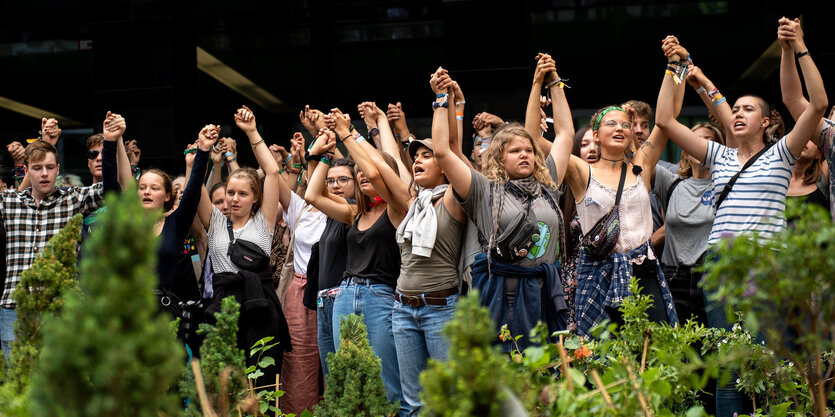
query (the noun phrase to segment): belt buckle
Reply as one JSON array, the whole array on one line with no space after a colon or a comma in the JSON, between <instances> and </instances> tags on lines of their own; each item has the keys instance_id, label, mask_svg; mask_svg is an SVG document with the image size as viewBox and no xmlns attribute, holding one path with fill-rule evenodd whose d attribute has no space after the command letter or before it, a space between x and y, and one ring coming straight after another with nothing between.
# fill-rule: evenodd
<instances>
[{"instance_id":1,"label":"belt buckle","mask_svg":"<svg viewBox=\"0 0 835 417\"><path fill-rule=\"evenodd\" d=\"M422 306L422 302L423 300L418 296L411 296L403 294L402 295L401 293L400 298L401 303L410 307L418 307Z\"/></svg>"}]
</instances>

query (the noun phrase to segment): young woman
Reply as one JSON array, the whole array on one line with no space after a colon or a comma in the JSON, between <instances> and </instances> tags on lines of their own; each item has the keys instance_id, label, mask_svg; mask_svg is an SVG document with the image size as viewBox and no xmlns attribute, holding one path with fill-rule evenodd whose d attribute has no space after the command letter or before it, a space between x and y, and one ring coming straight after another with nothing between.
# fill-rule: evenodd
<instances>
[{"instance_id":1,"label":"young woman","mask_svg":"<svg viewBox=\"0 0 835 417\"><path fill-rule=\"evenodd\" d=\"M832 202L830 193L832 185L831 173L835 166L835 160L832 153L832 135L825 135L830 130L835 131L835 123L827 119L821 119L817 129L821 135L813 134L814 139L807 142L795 165L787 194L788 198L803 198L805 202L821 205L830 211ZM792 116L797 121L809 105L802 93L802 87L795 63L794 54L804 52L795 50L790 40L798 37L802 40L802 30L797 19L781 24L778 36L782 51L780 72L781 86L783 101Z\"/></svg>"},{"instance_id":2,"label":"young woman","mask_svg":"<svg viewBox=\"0 0 835 417\"><path fill-rule=\"evenodd\" d=\"M317 140L326 144L319 153L334 149L337 136L341 140L356 163L356 178L357 182L356 205L325 192L326 166L318 166L311 177L305 198L329 217L351 226L347 233L347 259L345 273L334 300L333 312L333 343L338 349L340 318L352 313L363 314L370 344L382 364L382 376L389 401L400 401L400 416L409 415L408 405L401 395L400 374L392 329L392 312L394 305L394 292L400 267L399 250L395 239L396 225L403 219L408 207L402 204L403 198L394 198L386 184L401 180L396 168L397 164L393 157L385 152L381 154L371 147L366 148L362 143L367 141L355 130L351 129L350 117L337 109L333 109L331 114L335 124L335 132L323 131ZM378 171L376 161L390 165L391 170ZM388 124L382 124L378 127L382 130L388 129ZM384 182L382 175L392 175Z\"/></svg>"},{"instance_id":3,"label":"young woman","mask_svg":"<svg viewBox=\"0 0 835 417\"><path fill-rule=\"evenodd\" d=\"M283 412L299 414L305 410L312 410L319 400L319 387L320 361L317 338L317 313L304 306L303 302L305 290L308 284L307 273L313 245L320 241L328 217L290 189L283 177L279 176L279 200L283 209L283 218L289 228L292 238L293 268L294 274L292 280L284 293L283 307L292 339L293 351L285 354L282 379L285 393L281 400L281 407ZM297 159L299 167L304 161L304 138L300 132L296 132L291 140L293 157ZM313 170L320 161L312 158L309 162Z\"/></svg>"},{"instance_id":4,"label":"young woman","mask_svg":"<svg viewBox=\"0 0 835 417\"><path fill-rule=\"evenodd\" d=\"M220 310L221 299L233 295L240 304L238 347L246 352L261 338L271 336L279 343L264 354L275 359L276 365L263 369L264 375L255 382L258 387L275 384L276 374L280 373L284 351L291 351L290 338L285 319L272 284L272 279L267 260L270 249L272 234L279 207L278 166L257 130L254 115L245 105L235 113L235 124L245 132L259 164L266 174L263 189L254 169L240 168L229 177L226 184L226 203L229 210L229 217L212 204L204 185L201 189L202 194L198 208L199 219L208 232L209 250L214 271L212 304L206 311L207 319ZM249 242L248 247L252 249L249 258L255 261L262 260L255 265L247 265L241 260L230 255L231 250L243 244ZM201 142L216 138L220 127L208 124L199 134ZM254 365L257 358L247 356L247 365Z\"/></svg>"},{"instance_id":5,"label":"young woman","mask_svg":"<svg viewBox=\"0 0 835 417\"><path fill-rule=\"evenodd\" d=\"M565 245L562 262L563 269L561 279L566 302L568 309L568 323L567 328L572 331L576 331L575 308L575 296L577 285L577 264L579 259L582 231L577 213L575 200L573 194L567 184L563 183L560 188L562 192L560 207L563 212L566 235ZM579 157L590 164L597 162L599 155L599 145L595 140L590 126L586 125L582 127L575 133L572 151L572 155Z\"/></svg>"},{"instance_id":6,"label":"young woman","mask_svg":"<svg viewBox=\"0 0 835 417\"><path fill-rule=\"evenodd\" d=\"M662 270L670 288L678 316L683 323L693 315L700 324L707 325L703 294L699 284L702 274L694 269L702 264L707 248L707 240L714 220L713 201L713 189L709 170L684 150L680 158L678 174L674 174L665 169L656 171L654 190L664 205L666 212L664 250L661 258ZM694 133L708 141L724 144L724 134L717 126L709 122L699 122L691 129Z\"/></svg>"},{"instance_id":7,"label":"young woman","mask_svg":"<svg viewBox=\"0 0 835 417\"><path fill-rule=\"evenodd\" d=\"M347 233L349 229L349 225L329 217L327 221L318 244L318 290L316 299L317 307L317 339L320 360L324 376L328 374L327 361L328 354L337 351L334 342L333 305L346 269L348 247L347 242ZM343 158L335 160L327 168L327 161L321 164L327 171L325 182L326 189L322 194L341 198L349 204L354 204L356 184L353 161ZM326 154L324 141L316 141L310 151L312 158Z\"/></svg>"},{"instance_id":8,"label":"young woman","mask_svg":"<svg viewBox=\"0 0 835 417\"><path fill-rule=\"evenodd\" d=\"M513 337L522 336L518 343L520 350L530 345L529 332L540 319L548 324L549 332L566 329L566 308L560 280L558 257L560 244L563 237L561 211L558 206L557 188L562 179L573 140L573 126L565 96L552 59L547 55L540 55L529 101L529 116L533 107L533 128L538 138L540 131L539 99L543 84L547 77L553 102L555 140L549 155L545 155L527 130L519 124L508 124L494 132L489 148L483 155L483 175L467 166L450 146L448 135L439 134L434 145L434 157L449 180L457 201L478 229L479 241L483 252L477 256L472 269L473 287L479 289L481 302L489 308L493 320L499 326L507 324ZM434 106L435 120L447 120L450 98L442 87L446 71L439 67L430 82L437 97ZM512 239L502 237L512 224L520 221L529 232ZM503 351L509 352L513 347L509 340L502 344Z\"/></svg>"},{"instance_id":9,"label":"young woman","mask_svg":"<svg viewBox=\"0 0 835 417\"><path fill-rule=\"evenodd\" d=\"M419 374L425 369L429 358L442 361L447 359L449 344L443 333L444 326L453 316L458 298L460 280L458 270L463 234L466 218L460 205L456 203L446 177L433 155L433 139L412 140L408 148L408 154L412 162L413 187L409 187L401 180L396 179L388 165L378 163L376 167L380 172L391 171L381 176L394 197L400 199L399 204L409 207L407 214L398 225L396 239L400 249L401 266L396 288L392 324L397 354L403 396L410 410L410 415L416 415L421 411ZM459 137L456 119L442 118L437 112L433 121L433 138L445 135L454 137L452 149L457 149L459 158L464 158L457 143ZM464 96L457 84L445 74L434 78L433 90L454 92L455 98ZM367 115L375 111L377 126L387 124L386 115L372 103L364 103L363 113ZM383 143L396 141L384 126L380 138Z\"/></svg>"},{"instance_id":10,"label":"young woman","mask_svg":"<svg viewBox=\"0 0 835 417\"><path fill-rule=\"evenodd\" d=\"M630 164L626 162L625 153L634 138L632 118L622 107L610 106L596 112L592 117L593 138L600 143L599 161L592 165L578 157L571 157L566 174L566 181L574 195L583 235L588 235L600 219L609 215L614 208L618 190L622 186L622 193L618 207L619 231L614 248L594 253L587 247L582 247L577 268L578 281L575 303L575 316L578 334L586 337L593 326L608 318L617 323L621 320L618 308L623 299L631 294L629 286L631 277L637 277L643 293L652 295L653 304L647 312L651 321L677 323L677 318L671 295L650 244L653 227L649 193L656 167L665 143L660 130L655 129L634 155ZM588 238L597 237L604 241L614 240L614 236L602 236L598 234ZM675 91L680 96L684 93L680 85Z\"/></svg>"}]
</instances>

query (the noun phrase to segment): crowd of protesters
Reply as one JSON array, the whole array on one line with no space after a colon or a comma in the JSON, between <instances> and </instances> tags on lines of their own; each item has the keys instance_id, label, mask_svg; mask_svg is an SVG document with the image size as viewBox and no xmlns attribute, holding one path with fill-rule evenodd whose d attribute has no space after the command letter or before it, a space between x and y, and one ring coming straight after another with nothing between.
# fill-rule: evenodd
<instances>
[{"instance_id":1,"label":"crowd of protesters","mask_svg":"<svg viewBox=\"0 0 835 417\"><path fill-rule=\"evenodd\" d=\"M787 196L831 209L834 122L824 117L828 102L821 77L806 47L799 21L782 18L778 23L782 100L796 123L789 132L765 99L749 94L730 102L695 64L677 38L668 35L660 46L666 61L654 114L649 104L635 100L602 106L585 126L575 127L564 82L551 55L539 53L523 123L510 123L484 112L474 117L473 154L463 154L465 95L453 74L439 67L428 80L433 95L431 139L411 134L400 102L385 109L367 101L359 104L354 118L337 108L321 111L307 107L298 115L309 136L295 132L288 148L267 144L258 131L254 113L243 105L233 116L259 166L238 167L239 141L219 137L220 126L205 125L185 152L186 175L173 179L160 169L138 168L141 153L135 141L123 142L127 119L108 111L100 133L87 139L88 165L95 183L86 187L71 178L59 180L56 143L62 133L55 119L42 120L42 139L25 146L15 141L7 147L16 164L15 186L0 193L6 253L0 319L3 352L9 355L16 306L12 296L20 277L49 240L76 212L85 215L83 234L95 233L95 220L106 192L136 191L144 209L157 214L159 307L175 314L191 309L191 322L181 323L180 336L192 354L199 355L200 340L193 331L199 321L211 321L223 297L234 295L241 305L238 345L245 350L264 335L280 341L269 353L278 363L265 378L282 375L282 411L296 414L318 403L329 354L339 347L339 317L362 313L371 347L380 360L388 400L400 402L400 416L415 415L421 410L419 376L429 359L446 360L449 343L442 330L454 313L458 298L474 288L497 325L506 325L521 349L532 344L527 335L539 320L551 331L568 330L589 338L591 328L604 321L623 322L617 307L631 294L629 281L636 276L642 292L652 296L648 319L673 325L692 318L708 326L727 327L722 307L704 301L698 269L712 245L724 236L757 233L759 239L770 239L787 226L785 211ZM703 101L711 119L688 127L676 121L688 84ZM733 392L717 396L717 415L734 414ZM660 159L669 139L683 149L677 165ZM809 96L804 98L798 64ZM512 344L496 340L507 353Z\"/></svg>"}]
</instances>

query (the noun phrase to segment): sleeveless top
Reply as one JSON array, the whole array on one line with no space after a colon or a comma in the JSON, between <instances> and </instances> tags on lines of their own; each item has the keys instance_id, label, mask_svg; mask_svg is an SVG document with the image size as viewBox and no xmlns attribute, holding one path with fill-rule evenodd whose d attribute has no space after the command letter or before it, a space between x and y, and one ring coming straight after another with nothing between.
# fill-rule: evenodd
<instances>
[{"instance_id":1,"label":"sleeveless top","mask_svg":"<svg viewBox=\"0 0 835 417\"><path fill-rule=\"evenodd\" d=\"M359 230L357 226L359 219L352 225L347 234L347 260L344 278L357 277L371 279L378 283L386 284L394 288L396 284L400 269L400 255L395 236L397 230L392 224L387 213L383 212L371 227L363 231Z\"/></svg>"},{"instance_id":2,"label":"sleeveless top","mask_svg":"<svg viewBox=\"0 0 835 417\"><path fill-rule=\"evenodd\" d=\"M624 185L619 208L620 220L620 235L614 251L618 253L627 253L649 241L652 234L652 217L649 194L644 185L641 176L638 174L636 183L631 185ZM590 178L584 198L576 205L582 231L584 235L593 227L595 223L612 209L618 189L609 187L595 179L590 165Z\"/></svg>"},{"instance_id":3,"label":"sleeveless top","mask_svg":"<svg viewBox=\"0 0 835 417\"><path fill-rule=\"evenodd\" d=\"M406 292L429 292L456 287L459 281L458 268L464 224L456 220L447 210L443 200L435 208L438 232L430 257L425 257L412 254L412 246L409 240L399 244L402 263L399 278L397 282L397 289Z\"/></svg>"}]
</instances>

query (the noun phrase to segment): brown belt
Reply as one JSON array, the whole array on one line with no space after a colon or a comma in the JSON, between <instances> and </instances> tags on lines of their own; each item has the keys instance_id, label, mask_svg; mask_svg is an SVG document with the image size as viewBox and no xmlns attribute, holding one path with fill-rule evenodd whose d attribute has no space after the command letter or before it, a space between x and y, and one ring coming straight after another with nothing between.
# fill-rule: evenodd
<instances>
[{"instance_id":1,"label":"brown belt","mask_svg":"<svg viewBox=\"0 0 835 417\"><path fill-rule=\"evenodd\" d=\"M405 294L395 290L395 300L405 305L412 307L420 307L426 305L437 305L442 306L447 305L446 297L459 293L457 287L453 287L445 290L441 290L432 292L412 294Z\"/></svg>"}]
</instances>

